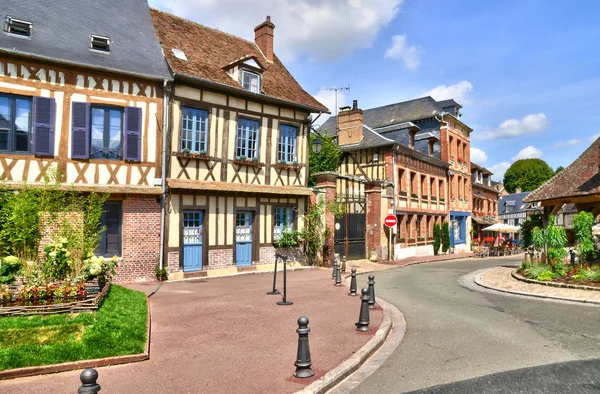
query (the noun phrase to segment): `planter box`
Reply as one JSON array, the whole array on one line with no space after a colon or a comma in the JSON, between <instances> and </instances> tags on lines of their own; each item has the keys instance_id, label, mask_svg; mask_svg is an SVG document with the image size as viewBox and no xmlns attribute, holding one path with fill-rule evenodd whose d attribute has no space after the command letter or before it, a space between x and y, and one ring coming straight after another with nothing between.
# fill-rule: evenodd
<instances>
[{"instance_id":1,"label":"planter box","mask_svg":"<svg viewBox=\"0 0 600 394\"><path fill-rule=\"evenodd\" d=\"M209 154L205 154L182 152L172 152L172 156L183 158L187 158L200 160L207 161L214 161L218 160L217 158L207 155Z\"/></svg>"},{"instance_id":2,"label":"planter box","mask_svg":"<svg viewBox=\"0 0 600 394\"><path fill-rule=\"evenodd\" d=\"M252 167L265 167L265 164L257 161L235 159L230 161L235 164L244 165Z\"/></svg>"}]
</instances>

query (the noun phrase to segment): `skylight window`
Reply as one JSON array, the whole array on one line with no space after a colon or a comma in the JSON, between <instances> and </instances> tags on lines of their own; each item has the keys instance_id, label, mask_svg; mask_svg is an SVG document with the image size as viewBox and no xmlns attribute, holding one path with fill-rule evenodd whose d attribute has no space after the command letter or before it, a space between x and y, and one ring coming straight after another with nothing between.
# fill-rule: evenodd
<instances>
[{"instance_id":1,"label":"skylight window","mask_svg":"<svg viewBox=\"0 0 600 394\"><path fill-rule=\"evenodd\" d=\"M5 31L12 34L26 37L30 37L32 32L32 22L16 19L10 16L6 16L5 23Z\"/></svg>"},{"instance_id":2,"label":"skylight window","mask_svg":"<svg viewBox=\"0 0 600 394\"><path fill-rule=\"evenodd\" d=\"M95 35L91 35L90 38L90 47L91 49L105 52L110 52L110 38L108 37L101 36Z\"/></svg>"},{"instance_id":3,"label":"skylight window","mask_svg":"<svg viewBox=\"0 0 600 394\"><path fill-rule=\"evenodd\" d=\"M175 56L179 59L184 61L188 61L188 60L184 52L178 49L172 48L172 51Z\"/></svg>"}]
</instances>

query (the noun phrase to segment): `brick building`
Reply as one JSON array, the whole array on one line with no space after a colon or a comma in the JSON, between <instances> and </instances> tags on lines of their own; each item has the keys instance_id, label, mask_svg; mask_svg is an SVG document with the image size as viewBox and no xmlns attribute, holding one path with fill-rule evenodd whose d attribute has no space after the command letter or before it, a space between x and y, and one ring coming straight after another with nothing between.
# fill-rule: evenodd
<instances>
[{"instance_id":1,"label":"brick building","mask_svg":"<svg viewBox=\"0 0 600 394\"><path fill-rule=\"evenodd\" d=\"M121 257L116 281L144 281L154 279L160 253L161 186L154 181L161 176L162 165L163 86L170 78L145 0L130 0L117 7L109 1L54 3L43 8L34 0L2 1L5 23L0 46L0 174L4 187L27 185L41 186L44 173L51 168L59 171L63 181L82 193L93 191L110 194L102 220L107 229L95 254Z\"/></svg>"},{"instance_id":2,"label":"brick building","mask_svg":"<svg viewBox=\"0 0 600 394\"><path fill-rule=\"evenodd\" d=\"M487 169L471 162L472 180L471 178L472 196L472 221L474 236L480 239L482 238L482 229L498 222L498 198L500 193L491 180L492 173Z\"/></svg>"}]
</instances>

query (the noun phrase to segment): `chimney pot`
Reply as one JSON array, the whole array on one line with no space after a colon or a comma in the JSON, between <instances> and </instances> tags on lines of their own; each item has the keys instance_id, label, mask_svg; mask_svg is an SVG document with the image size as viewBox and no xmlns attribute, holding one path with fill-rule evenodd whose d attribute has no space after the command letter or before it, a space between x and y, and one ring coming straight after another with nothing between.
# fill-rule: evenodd
<instances>
[{"instance_id":1,"label":"chimney pot","mask_svg":"<svg viewBox=\"0 0 600 394\"><path fill-rule=\"evenodd\" d=\"M358 109L357 100L353 100L353 105L352 109L354 110Z\"/></svg>"}]
</instances>

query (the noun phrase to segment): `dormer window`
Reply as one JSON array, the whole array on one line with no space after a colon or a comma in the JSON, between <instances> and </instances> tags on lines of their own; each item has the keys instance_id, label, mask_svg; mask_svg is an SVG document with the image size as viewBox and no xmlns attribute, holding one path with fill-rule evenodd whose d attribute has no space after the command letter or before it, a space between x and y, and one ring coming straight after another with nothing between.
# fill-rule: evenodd
<instances>
[{"instance_id":1,"label":"dormer window","mask_svg":"<svg viewBox=\"0 0 600 394\"><path fill-rule=\"evenodd\" d=\"M27 37L31 37L32 28L32 24L31 22L13 18L10 16L6 16L5 23L5 31L12 34Z\"/></svg>"},{"instance_id":2,"label":"dormer window","mask_svg":"<svg viewBox=\"0 0 600 394\"><path fill-rule=\"evenodd\" d=\"M244 88L248 91L255 93L260 93L260 75L256 73L250 72L242 69L242 84Z\"/></svg>"},{"instance_id":3,"label":"dormer window","mask_svg":"<svg viewBox=\"0 0 600 394\"><path fill-rule=\"evenodd\" d=\"M110 38L108 37L101 36L95 35L91 35L90 38L90 48L94 50L105 52L110 52Z\"/></svg>"}]
</instances>

